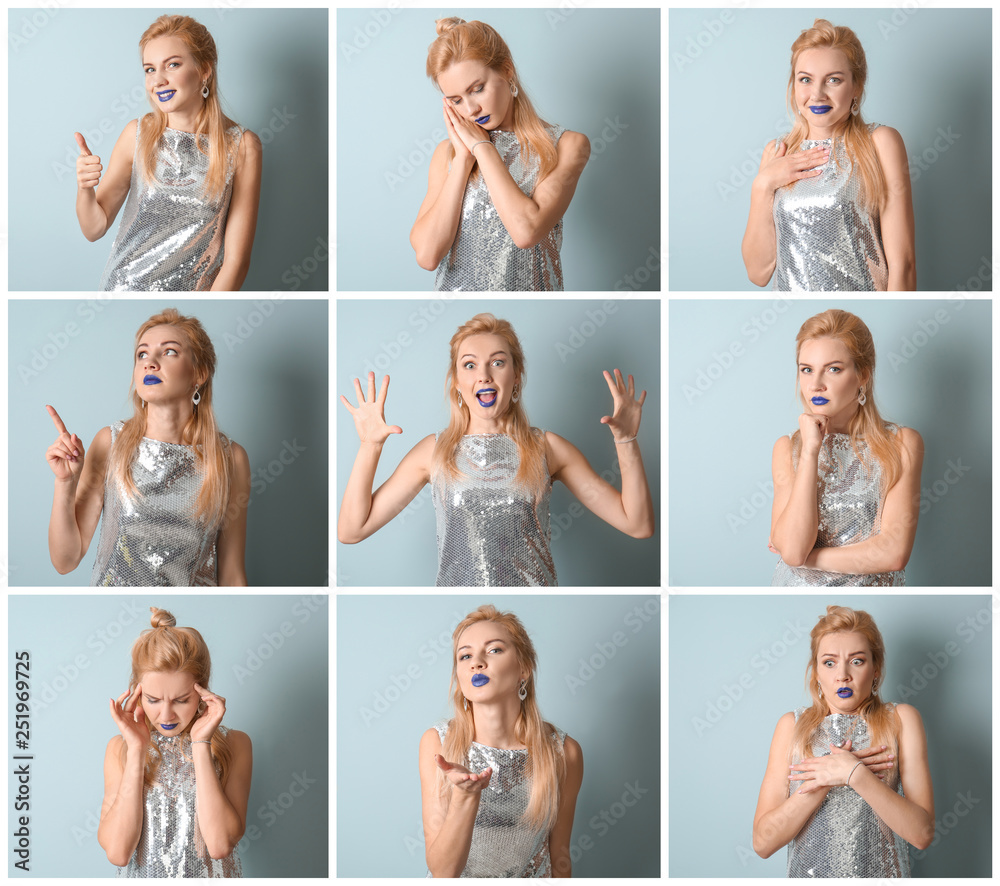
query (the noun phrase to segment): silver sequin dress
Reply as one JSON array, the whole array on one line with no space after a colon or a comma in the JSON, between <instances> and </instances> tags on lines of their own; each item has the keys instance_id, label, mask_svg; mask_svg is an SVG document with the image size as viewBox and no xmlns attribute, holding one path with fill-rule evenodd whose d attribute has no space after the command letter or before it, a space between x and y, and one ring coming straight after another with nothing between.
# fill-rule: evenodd
<instances>
[{"instance_id":1,"label":"silver sequin dress","mask_svg":"<svg viewBox=\"0 0 1000 886\"><path fill-rule=\"evenodd\" d=\"M473 742L463 765L477 773L489 767L494 768L489 783L481 792L468 859L460 877L552 877L548 830L532 830L520 821L530 798L531 778L526 774L528 750L499 749ZM554 727L552 737L561 754L566 735L564 731ZM449 722L434 725L443 745Z\"/></svg>"},{"instance_id":2,"label":"silver sequin dress","mask_svg":"<svg viewBox=\"0 0 1000 886\"><path fill-rule=\"evenodd\" d=\"M477 170L471 174L465 190L458 230L451 249L438 266L435 285L436 291L562 291L564 287L560 253L563 236L563 223L561 218L538 244L527 249L518 248L501 221L484 180ZM539 156L530 151L526 161L522 158L520 142L512 131L497 130L487 133L520 190L529 197L534 193L539 169ZM548 130L555 145L566 129L551 125Z\"/></svg>"},{"instance_id":3,"label":"silver sequin dress","mask_svg":"<svg viewBox=\"0 0 1000 886\"><path fill-rule=\"evenodd\" d=\"M519 452L513 439L504 434L464 435L459 444L455 459L462 476L453 481L440 472L432 478L432 498L436 514L438 560L437 586L505 587L510 586L556 586L557 580L550 549L550 508L551 480L546 465L542 491L537 495L514 485L514 481L520 462Z\"/></svg>"},{"instance_id":4,"label":"silver sequin dress","mask_svg":"<svg viewBox=\"0 0 1000 886\"><path fill-rule=\"evenodd\" d=\"M879 533L884 497L881 492L882 465L873 457L864 440L858 442L859 456L853 449L849 434L836 433L825 435L819 454L817 472L819 519L816 547L842 546L861 542ZM779 560L770 586L834 587L838 586L879 587L905 586L905 579L903 570L868 574L834 573L800 567L792 567ZM796 437L793 444L792 457L793 467L797 470L800 438ZM887 424L887 431L898 433L897 425Z\"/></svg>"},{"instance_id":5,"label":"silver sequin dress","mask_svg":"<svg viewBox=\"0 0 1000 886\"><path fill-rule=\"evenodd\" d=\"M208 170L208 156L199 149L196 139L207 147L207 137L168 128L163 134L158 152L155 181L148 183L142 175L140 158L134 153L130 185L118 232L99 287L104 291L198 291L210 289L223 264L225 227L230 204L236 153L244 130L236 125L228 131L235 138L223 193L218 199L207 199L202 191ZM140 119L136 134L136 147L138 143Z\"/></svg>"},{"instance_id":6,"label":"silver sequin dress","mask_svg":"<svg viewBox=\"0 0 1000 886\"><path fill-rule=\"evenodd\" d=\"M196 516L195 508L203 477L192 447L142 438L132 469L132 478L141 496L131 499L107 477L97 553L90 586L135 587L172 586L170 587L217 586L216 529L208 530ZM124 423L119 421L111 425L112 446Z\"/></svg>"},{"instance_id":7,"label":"silver sequin dress","mask_svg":"<svg viewBox=\"0 0 1000 886\"><path fill-rule=\"evenodd\" d=\"M196 806L196 779L189 734L169 738L153 730L151 741L161 755L155 782L143 790L143 825L138 845L127 865L117 869L118 878L242 878L242 869L237 847L226 858L214 859L210 856L200 829Z\"/></svg>"},{"instance_id":8,"label":"silver sequin dress","mask_svg":"<svg viewBox=\"0 0 1000 886\"><path fill-rule=\"evenodd\" d=\"M879 215L865 210L860 201L860 182L858 176L851 175L852 165L842 139L837 139L822 173L816 177L801 180L774 191L773 214L778 255L771 289L781 291L886 291L888 284L888 270L882 242ZM800 151L831 144L831 139L802 141ZM868 124L870 132L882 124Z\"/></svg>"},{"instance_id":9,"label":"silver sequin dress","mask_svg":"<svg viewBox=\"0 0 1000 886\"><path fill-rule=\"evenodd\" d=\"M885 824L860 795L847 784L830 788L822 804L788 846L787 877L898 878L911 876L908 844ZM871 740L866 721L858 715L833 714L826 717L813 735L812 757L830 755L830 743L839 744L850 739L853 751L870 748ZM904 796L899 776L899 766L888 771L884 784ZM803 782L791 781L789 791L794 792ZM795 710L796 722L807 708ZM803 759L795 756L793 764Z\"/></svg>"}]
</instances>

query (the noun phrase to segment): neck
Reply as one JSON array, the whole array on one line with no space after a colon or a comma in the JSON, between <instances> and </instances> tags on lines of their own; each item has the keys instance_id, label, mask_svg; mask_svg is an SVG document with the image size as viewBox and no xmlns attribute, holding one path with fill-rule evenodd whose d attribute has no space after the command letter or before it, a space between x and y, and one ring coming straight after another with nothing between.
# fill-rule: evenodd
<instances>
[{"instance_id":1,"label":"neck","mask_svg":"<svg viewBox=\"0 0 1000 886\"><path fill-rule=\"evenodd\" d=\"M515 695L509 700L487 704L475 704L473 709L474 719L474 740L488 746L503 749L520 749L525 746L516 736L514 727L521 710L520 699Z\"/></svg>"},{"instance_id":2,"label":"neck","mask_svg":"<svg viewBox=\"0 0 1000 886\"><path fill-rule=\"evenodd\" d=\"M172 129L190 133L196 133L198 113L184 112L175 112L167 114L167 127Z\"/></svg>"},{"instance_id":3,"label":"neck","mask_svg":"<svg viewBox=\"0 0 1000 886\"><path fill-rule=\"evenodd\" d=\"M192 403L147 404L146 411L146 425L145 436L155 440L168 443L183 444L183 431L193 412Z\"/></svg>"},{"instance_id":4,"label":"neck","mask_svg":"<svg viewBox=\"0 0 1000 886\"><path fill-rule=\"evenodd\" d=\"M492 419L488 419L480 417L474 415L470 415L470 419L464 433L468 435L483 434L501 434L506 433L505 423L502 416Z\"/></svg>"}]
</instances>

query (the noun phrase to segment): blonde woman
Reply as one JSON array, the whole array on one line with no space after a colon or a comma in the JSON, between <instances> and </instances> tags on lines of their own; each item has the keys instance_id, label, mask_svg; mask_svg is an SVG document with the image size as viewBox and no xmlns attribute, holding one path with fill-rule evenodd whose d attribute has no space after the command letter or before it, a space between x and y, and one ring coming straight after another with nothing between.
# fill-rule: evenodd
<instances>
[{"instance_id":1,"label":"blonde woman","mask_svg":"<svg viewBox=\"0 0 1000 886\"><path fill-rule=\"evenodd\" d=\"M858 316L834 308L806 320L797 335L796 346L799 397L806 411L799 416L799 431L778 439L773 450L772 471L774 486L770 548L781 556L771 586L904 586L904 570L914 545L919 509L923 442L917 431L883 421L874 398L875 348L870 331Z\"/></svg>"},{"instance_id":2,"label":"blonde woman","mask_svg":"<svg viewBox=\"0 0 1000 886\"><path fill-rule=\"evenodd\" d=\"M811 632L810 660L805 671L812 705L782 715L775 731L753 823L753 848L764 859L788 844L788 877L895 878L911 876L907 843L925 850L934 837L934 805L925 732L919 712L912 705L884 703L877 692L885 680L886 656L882 636L869 613L830 605Z\"/></svg>"},{"instance_id":3,"label":"blonde woman","mask_svg":"<svg viewBox=\"0 0 1000 886\"><path fill-rule=\"evenodd\" d=\"M743 260L752 283L783 291L907 291L916 289L914 220L906 150L899 132L889 127L864 121L861 110L867 78L866 54L852 30L819 19L793 43L787 102L795 117L792 132L766 146L752 189L749 219L742 246Z\"/></svg>"},{"instance_id":4,"label":"blonde woman","mask_svg":"<svg viewBox=\"0 0 1000 886\"><path fill-rule=\"evenodd\" d=\"M537 656L530 638L517 616L486 604L468 615L454 630L451 689L454 707L453 718L427 730L420 741L419 762L427 866L432 877L571 877L570 840L577 796L582 782L583 762L581 746L562 730L542 720L537 702L536 685Z\"/></svg>"},{"instance_id":5,"label":"blonde woman","mask_svg":"<svg viewBox=\"0 0 1000 886\"><path fill-rule=\"evenodd\" d=\"M111 715L120 732L107 745L104 763L105 792L97 838L111 863L119 867L119 878L242 877L237 845L245 831L252 770L252 744L247 734L220 726L226 711L225 699L209 690L211 666L209 650L198 630L178 626L170 612L152 607L151 628L143 632L132 648L132 669L128 690L109 702Z\"/></svg>"},{"instance_id":6,"label":"blonde woman","mask_svg":"<svg viewBox=\"0 0 1000 886\"><path fill-rule=\"evenodd\" d=\"M250 469L246 451L219 432L212 404L216 355L211 341L198 320L168 309L148 319L136 334L132 378L133 417L101 429L87 451L77 435L69 432L55 408L47 406L59 435L45 455L55 476L54 503L48 532L51 561L61 575L76 569L87 552L100 519L101 529L91 586L246 586L245 561L247 507L250 488Z\"/></svg>"},{"instance_id":7,"label":"blonde woman","mask_svg":"<svg viewBox=\"0 0 1000 886\"><path fill-rule=\"evenodd\" d=\"M147 97L154 111L128 123L114 146L103 182L101 158L92 155L82 134L75 133L80 152L77 162L78 186L76 208L81 230L89 241L100 239L111 228L124 202L126 208L99 287L106 291L239 290L247 275L256 225L260 190L262 147L258 137L226 117L220 105L215 41L204 26L188 16L160 16L139 40Z\"/></svg>"},{"instance_id":8,"label":"blonde woman","mask_svg":"<svg viewBox=\"0 0 1000 886\"><path fill-rule=\"evenodd\" d=\"M442 93L443 115L448 138L440 143L431 158L427 193L409 237L420 267L436 271L435 290L524 291L564 290L561 260L562 220L590 154L590 142L583 134L546 123L538 115L525 93L507 45L493 27L481 22L449 18L436 21L438 37L429 48L426 70Z\"/></svg>"},{"instance_id":9,"label":"blonde woman","mask_svg":"<svg viewBox=\"0 0 1000 886\"><path fill-rule=\"evenodd\" d=\"M525 380L525 356L510 322L480 313L458 329L452 338L446 384L451 414L447 429L424 438L411 449L388 480L373 493L372 486L383 447L389 436L403 430L386 424L384 412L389 376L376 395L374 373L369 373L367 399L357 378L354 382L359 404L353 406L342 394L341 399L354 418L361 445L345 490L338 522L338 539L344 543L358 543L392 520L430 481L437 520L438 586L550 586L558 584L550 549L549 505L552 482L560 479L587 508L617 529L636 538L650 538L655 528L652 500L637 440L645 391L636 400L634 380L629 375L627 385L619 370L603 373L615 403L613 413L600 419L611 430L621 470L621 491L599 476L576 447L555 433L532 428L520 400Z\"/></svg>"}]
</instances>

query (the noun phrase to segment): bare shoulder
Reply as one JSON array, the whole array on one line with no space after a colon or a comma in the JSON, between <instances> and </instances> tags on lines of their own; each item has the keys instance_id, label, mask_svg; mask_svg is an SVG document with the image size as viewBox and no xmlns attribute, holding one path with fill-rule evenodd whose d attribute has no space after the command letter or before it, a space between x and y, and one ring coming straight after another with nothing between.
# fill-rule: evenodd
<instances>
[{"instance_id":1,"label":"bare shoulder","mask_svg":"<svg viewBox=\"0 0 1000 886\"><path fill-rule=\"evenodd\" d=\"M121 734L115 734L109 741L106 747L104 764L106 772L110 766L113 771L121 773L123 768L120 756L124 741Z\"/></svg>"},{"instance_id":2,"label":"bare shoulder","mask_svg":"<svg viewBox=\"0 0 1000 886\"><path fill-rule=\"evenodd\" d=\"M451 154L451 139L445 138L437 145L432 155L431 161L431 165L444 165L449 161Z\"/></svg>"},{"instance_id":3,"label":"bare shoulder","mask_svg":"<svg viewBox=\"0 0 1000 886\"><path fill-rule=\"evenodd\" d=\"M872 132L872 139L875 145L879 158L884 166L895 167L906 161L906 151L903 139L897 130L888 126L880 126Z\"/></svg>"},{"instance_id":4,"label":"bare shoulder","mask_svg":"<svg viewBox=\"0 0 1000 886\"><path fill-rule=\"evenodd\" d=\"M408 453L406 457L416 459L429 473L433 458L434 449L436 444L436 434L429 434L417 442Z\"/></svg>"},{"instance_id":5,"label":"bare shoulder","mask_svg":"<svg viewBox=\"0 0 1000 886\"><path fill-rule=\"evenodd\" d=\"M922 453L924 446L922 436L915 429L907 427L900 427L897 433L900 444L903 449L912 454Z\"/></svg>"},{"instance_id":6,"label":"bare shoulder","mask_svg":"<svg viewBox=\"0 0 1000 886\"><path fill-rule=\"evenodd\" d=\"M902 137L898 131L891 126L880 125L873 130L872 137L877 146L882 145L888 146L893 145L903 146L903 141Z\"/></svg>"},{"instance_id":7,"label":"bare shoulder","mask_svg":"<svg viewBox=\"0 0 1000 886\"><path fill-rule=\"evenodd\" d=\"M567 765L582 764L583 755L581 745L573 738L567 735L564 740L563 749L567 761Z\"/></svg>"},{"instance_id":8,"label":"bare shoulder","mask_svg":"<svg viewBox=\"0 0 1000 886\"><path fill-rule=\"evenodd\" d=\"M258 162L262 156L263 148L260 138L252 131L248 129L243 131L240 143L239 154L240 162Z\"/></svg>"},{"instance_id":9,"label":"bare shoulder","mask_svg":"<svg viewBox=\"0 0 1000 886\"><path fill-rule=\"evenodd\" d=\"M544 435L546 447L546 459L550 476L555 477L558 472L568 464L583 456L579 449L569 441L552 431L545 431Z\"/></svg>"},{"instance_id":10,"label":"bare shoulder","mask_svg":"<svg viewBox=\"0 0 1000 886\"><path fill-rule=\"evenodd\" d=\"M231 729L227 731L226 735L234 752L244 753L252 749L252 742L248 734L242 731Z\"/></svg>"},{"instance_id":11,"label":"bare shoulder","mask_svg":"<svg viewBox=\"0 0 1000 886\"><path fill-rule=\"evenodd\" d=\"M895 711L903 728L912 730L916 728L923 729L922 719L917 709L912 705L904 703L895 704Z\"/></svg>"},{"instance_id":12,"label":"bare shoulder","mask_svg":"<svg viewBox=\"0 0 1000 886\"><path fill-rule=\"evenodd\" d=\"M420 742L420 750L423 755L424 752L439 753L442 747L439 733L435 727L431 727L422 734Z\"/></svg>"},{"instance_id":13,"label":"bare shoulder","mask_svg":"<svg viewBox=\"0 0 1000 886\"><path fill-rule=\"evenodd\" d=\"M773 453L775 457L780 456L786 456L790 457L791 453L791 438L787 435L783 435L776 440L773 449Z\"/></svg>"},{"instance_id":14,"label":"bare shoulder","mask_svg":"<svg viewBox=\"0 0 1000 886\"><path fill-rule=\"evenodd\" d=\"M796 722L795 716L794 712L789 711L782 715L777 722L772 743L773 746L779 744L786 746L790 745Z\"/></svg>"},{"instance_id":15,"label":"bare shoulder","mask_svg":"<svg viewBox=\"0 0 1000 886\"><path fill-rule=\"evenodd\" d=\"M774 157L780 143L776 138L767 143L763 151L760 163L760 168L762 169L764 165Z\"/></svg>"},{"instance_id":16,"label":"bare shoulder","mask_svg":"<svg viewBox=\"0 0 1000 886\"><path fill-rule=\"evenodd\" d=\"M245 465L249 468L249 460L248 455L244 447L234 441L230 441L230 447L234 462L237 466L241 467Z\"/></svg>"}]
</instances>

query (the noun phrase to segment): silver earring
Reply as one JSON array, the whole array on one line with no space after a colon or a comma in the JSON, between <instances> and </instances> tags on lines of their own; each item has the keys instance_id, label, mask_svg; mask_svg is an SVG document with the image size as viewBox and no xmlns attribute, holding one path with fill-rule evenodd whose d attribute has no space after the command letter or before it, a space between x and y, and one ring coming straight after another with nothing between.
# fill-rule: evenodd
<instances>
[{"instance_id":1,"label":"silver earring","mask_svg":"<svg viewBox=\"0 0 1000 886\"><path fill-rule=\"evenodd\" d=\"M877 694L878 686L878 680L877 678L873 680L872 689L872 693L873 695Z\"/></svg>"},{"instance_id":2,"label":"silver earring","mask_svg":"<svg viewBox=\"0 0 1000 886\"><path fill-rule=\"evenodd\" d=\"M857 98L855 96L852 106L851 112L853 116L857 116L859 113L859 107Z\"/></svg>"},{"instance_id":3,"label":"silver earring","mask_svg":"<svg viewBox=\"0 0 1000 886\"><path fill-rule=\"evenodd\" d=\"M822 688L821 684L817 680L817 685L818 695L821 699L823 697Z\"/></svg>"},{"instance_id":4,"label":"silver earring","mask_svg":"<svg viewBox=\"0 0 1000 886\"><path fill-rule=\"evenodd\" d=\"M861 387L858 399L858 404L861 406L865 405L867 401L867 398L864 391L864 387Z\"/></svg>"},{"instance_id":5,"label":"silver earring","mask_svg":"<svg viewBox=\"0 0 1000 886\"><path fill-rule=\"evenodd\" d=\"M196 389L192 397L192 402L195 407L198 406L202 398L197 385Z\"/></svg>"},{"instance_id":6,"label":"silver earring","mask_svg":"<svg viewBox=\"0 0 1000 886\"><path fill-rule=\"evenodd\" d=\"M460 391L457 391L457 398L458 406L461 407L463 406L463 400L462 395Z\"/></svg>"},{"instance_id":7,"label":"silver earring","mask_svg":"<svg viewBox=\"0 0 1000 886\"><path fill-rule=\"evenodd\" d=\"M518 696L523 703L527 697L526 680L522 680L518 692Z\"/></svg>"},{"instance_id":8,"label":"silver earring","mask_svg":"<svg viewBox=\"0 0 1000 886\"><path fill-rule=\"evenodd\" d=\"M512 402L516 403L519 402L520 397L520 393L517 385L515 385L512 394Z\"/></svg>"},{"instance_id":9,"label":"silver earring","mask_svg":"<svg viewBox=\"0 0 1000 886\"><path fill-rule=\"evenodd\" d=\"M203 88L201 92L202 97L207 100L209 96L210 92L207 80L203 82Z\"/></svg>"},{"instance_id":10,"label":"silver earring","mask_svg":"<svg viewBox=\"0 0 1000 886\"><path fill-rule=\"evenodd\" d=\"M512 96L516 98L519 93L518 87L514 84L513 80L510 81L510 91Z\"/></svg>"},{"instance_id":11,"label":"silver earring","mask_svg":"<svg viewBox=\"0 0 1000 886\"><path fill-rule=\"evenodd\" d=\"M468 702L467 698L463 698L463 706L465 711L468 711Z\"/></svg>"}]
</instances>

